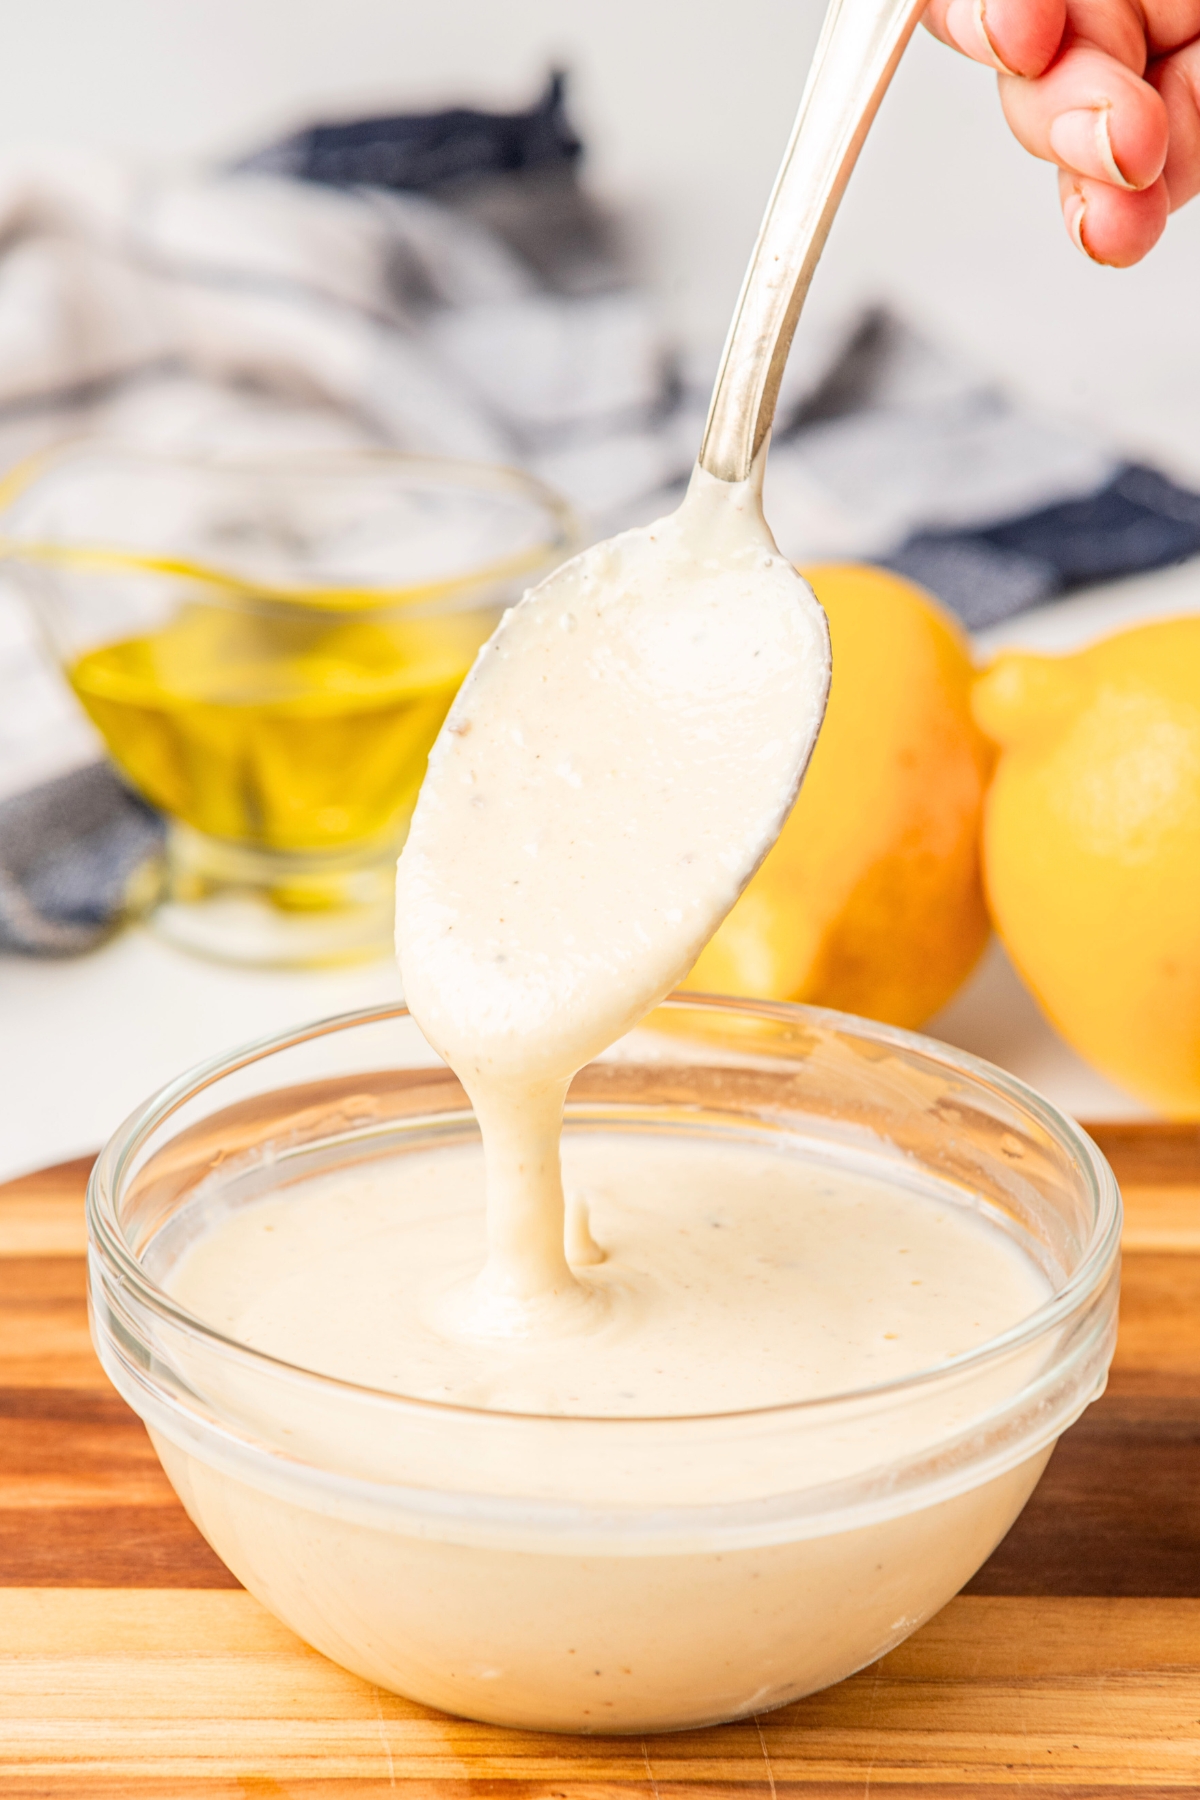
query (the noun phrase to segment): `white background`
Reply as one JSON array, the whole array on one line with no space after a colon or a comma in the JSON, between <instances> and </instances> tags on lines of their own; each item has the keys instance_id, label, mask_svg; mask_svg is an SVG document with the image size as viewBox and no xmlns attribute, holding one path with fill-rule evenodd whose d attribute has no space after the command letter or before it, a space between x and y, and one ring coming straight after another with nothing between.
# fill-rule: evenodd
<instances>
[{"instance_id":1,"label":"white background","mask_svg":"<svg viewBox=\"0 0 1200 1800\"><path fill-rule=\"evenodd\" d=\"M554 60L575 73L573 107L591 147L590 172L600 188L637 205L647 258L670 313L700 338L721 334L803 83L824 0L298 0L42 0L6 7L0 73L0 147L47 138L182 158L230 153L313 117L450 100L527 104ZM1200 281L1200 208L1180 216L1148 265L1122 273L1089 266L1062 233L1052 170L1027 158L1004 130L992 77L918 33L885 103L827 251L812 303L823 310L853 292L889 293L1053 409L1100 421L1124 443L1156 452L1200 477L1200 366L1193 335Z\"/></svg>"},{"instance_id":2,"label":"white background","mask_svg":"<svg viewBox=\"0 0 1200 1800\"><path fill-rule=\"evenodd\" d=\"M555 61L574 71L572 107L590 146L589 175L599 190L633 210L643 257L667 317L699 345L720 337L794 111L822 12L813 0L317 0L40 0L6 9L0 76L0 154L33 140L67 141L174 159L230 155L313 118L450 101L527 105ZM882 112L833 235L809 305L819 314L868 295L886 296L1039 404L1099 427L1113 442L1200 481L1200 362L1195 343L1200 271L1200 205L1173 221L1165 242L1142 269L1118 273L1089 266L1062 233L1052 171L1031 161L1006 136L991 77L918 34ZM191 1061L292 1021L388 996L394 981L385 964L344 974L285 976L209 969L132 932L93 957L53 966L0 958L0 1175L92 1148L147 1091ZM1138 1110L1059 1046L997 955L940 1023L945 1034L1038 1080L1064 1104L1094 1116Z\"/></svg>"}]
</instances>

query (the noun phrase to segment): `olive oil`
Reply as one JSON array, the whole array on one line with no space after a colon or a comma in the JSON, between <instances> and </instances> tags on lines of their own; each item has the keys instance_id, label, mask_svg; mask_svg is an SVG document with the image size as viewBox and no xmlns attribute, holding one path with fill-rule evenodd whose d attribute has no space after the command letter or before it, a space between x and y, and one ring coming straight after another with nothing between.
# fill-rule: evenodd
<instances>
[{"instance_id":1,"label":"olive oil","mask_svg":"<svg viewBox=\"0 0 1200 1800\"><path fill-rule=\"evenodd\" d=\"M79 657L69 669L71 684L127 779L153 804L207 836L279 851L330 851L401 837L424 773L427 754L461 681L498 615L493 607L363 618L299 603L186 603L161 630L104 645Z\"/></svg>"}]
</instances>

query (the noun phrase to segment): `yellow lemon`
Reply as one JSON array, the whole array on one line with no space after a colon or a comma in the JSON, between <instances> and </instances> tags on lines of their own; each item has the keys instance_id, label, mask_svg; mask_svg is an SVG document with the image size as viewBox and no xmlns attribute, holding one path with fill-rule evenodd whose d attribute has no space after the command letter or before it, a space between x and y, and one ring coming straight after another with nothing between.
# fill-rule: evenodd
<instances>
[{"instance_id":1,"label":"yellow lemon","mask_svg":"<svg viewBox=\"0 0 1200 1800\"><path fill-rule=\"evenodd\" d=\"M984 815L986 886L996 927L1022 974L1055 1025L1086 1059L1161 1110L1179 1116L1200 1116L1200 616L1154 623L1118 634L1072 657L1003 654L980 679L974 693L975 718L1002 750Z\"/></svg>"},{"instance_id":2,"label":"yellow lemon","mask_svg":"<svg viewBox=\"0 0 1200 1800\"><path fill-rule=\"evenodd\" d=\"M803 569L829 617L834 674L827 714L801 793L779 839L694 968L687 985L710 991L813 1002L905 1025L918 1025L950 997L977 960L989 934L978 861L979 821L991 755L970 714L971 663L967 643L954 620L919 588L887 571L858 565L824 565Z\"/></svg>"}]
</instances>

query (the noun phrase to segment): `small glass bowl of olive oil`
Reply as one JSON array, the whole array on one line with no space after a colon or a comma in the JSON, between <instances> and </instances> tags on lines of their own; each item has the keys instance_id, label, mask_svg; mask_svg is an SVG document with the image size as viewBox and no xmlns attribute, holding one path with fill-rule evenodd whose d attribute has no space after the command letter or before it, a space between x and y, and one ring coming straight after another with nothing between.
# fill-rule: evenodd
<instances>
[{"instance_id":1,"label":"small glass bowl of olive oil","mask_svg":"<svg viewBox=\"0 0 1200 1800\"><path fill-rule=\"evenodd\" d=\"M164 886L151 922L160 933L190 949L229 961L306 966L376 954L391 942L394 869L431 745L459 685L506 604L574 548L576 530L567 504L538 481L508 468L385 452L350 451L188 459L93 443L74 444L23 465L0 486L0 549L124 780L169 819Z\"/></svg>"}]
</instances>

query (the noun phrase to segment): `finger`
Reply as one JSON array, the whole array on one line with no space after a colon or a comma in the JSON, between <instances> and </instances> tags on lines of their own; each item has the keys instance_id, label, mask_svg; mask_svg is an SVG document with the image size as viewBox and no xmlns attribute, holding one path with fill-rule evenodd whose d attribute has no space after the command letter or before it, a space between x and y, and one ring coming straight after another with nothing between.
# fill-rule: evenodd
<instances>
[{"instance_id":1,"label":"finger","mask_svg":"<svg viewBox=\"0 0 1200 1800\"><path fill-rule=\"evenodd\" d=\"M1147 0L1142 10L1149 56L1153 59L1167 56L1187 46L1200 35L1200 0Z\"/></svg>"},{"instance_id":2,"label":"finger","mask_svg":"<svg viewBox=\"0 0 1200 1800\"><path fill-rule=\"evenodd\" d=\"M1117 268L1129 267L1142 259L1156 244L1166 226L1169 209L1166 182L1161 178L1141 192L1120 190L1105 182L1081 179L1064 172L1060 174L1060 192L1065 222L1078 248L1094 262Z\"/></svg>"},{"instance_id":3,"label":"finger","mask_svg":"<svg viewBox=\"0 0 1200 1800\"><path fill-rule=\"evenodd\" d=\"M1138 75L1144 74L1148 58L1146 13L1136 0L1069 0L1069 21L1063 51L1078 43L1104 51ZM1179 4L1181 0L1166 0L1168 6ZM1147 5L1155 4L1155 0L1147 0ZM1182 0L1190 6L1193 0Z\"/></svg>"},{"instance_id":4,"label":"finger","mask_svg":"<svg viewBox=\"0 0 1200 1800\"><path fill-rule=\"evenodd\" d=\"M932 0L924 17L928 29L944 43L999 71L1029 77L1038 76L1050 65L1060 46L1066 24L1066 0Z\"/></svg>"},{"instance_id":5,"label":"finger","mask_svg":"<svg viewBox=\"0 0 1200 1800\"><path fill-rule=\"evenodd\" d=\"M1168 148L1167 110L1157 90L1107 54L1076 43L1039 79L1031 81L1005 76L1000 77L1001 102L1013 133L1030 153L1066 168L1076 175L1137 190L1149 187L1163 172Z\"/></svg>"},{"instance_id":6,"label":"finger","mask_svg":"<svg viewBox=\"0 0 1200 1800\"><path fill-rule=\"evenodd\" d=\"M1171 210L1177 208L1200 193L1200 44L1194 44L1152 65L1147 76L1159 93L1166 109L1169 131L1169 144L1164 173Z\"/></svg>"}]
</instances>

